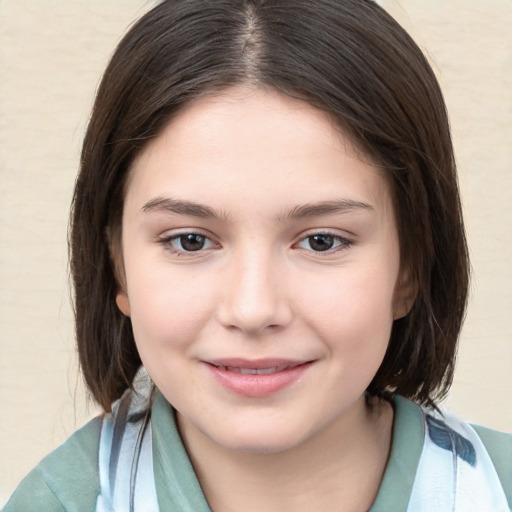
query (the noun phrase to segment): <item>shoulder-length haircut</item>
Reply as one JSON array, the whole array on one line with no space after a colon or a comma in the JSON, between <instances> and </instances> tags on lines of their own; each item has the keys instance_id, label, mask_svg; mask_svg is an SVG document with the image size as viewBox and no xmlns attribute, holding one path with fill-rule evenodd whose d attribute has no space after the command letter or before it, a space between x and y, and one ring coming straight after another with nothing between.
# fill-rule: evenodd
<instances>
[{"instance_id":1,"label":"shoulder-length haircut","mask_svg":"<svg viewBox=\"0 0 512 512\"><path fill-rule=\"evenodd\" d=\"M141 364L129 319L120 314L114 299L123 279L120 246L124 189L133 159L150 140L155 138L178 110L196 98L242 84L267 87L303 100L329 113L362 151L385 170L391 187L400 241L401 261L418 293L409 315L395 321L385 359L367 390L370 396L396 392L431 406L446 394L452 380L457 341L466 306L469 267L451 138L444 101L432 69L412 38L377 4L369 0L168 0L157 5L136 23L118 45L100 84L84 143L72 207L70 245L78 349L82 371L92 396L106 409L128 388Z\"/></svg>"}]
</instances>

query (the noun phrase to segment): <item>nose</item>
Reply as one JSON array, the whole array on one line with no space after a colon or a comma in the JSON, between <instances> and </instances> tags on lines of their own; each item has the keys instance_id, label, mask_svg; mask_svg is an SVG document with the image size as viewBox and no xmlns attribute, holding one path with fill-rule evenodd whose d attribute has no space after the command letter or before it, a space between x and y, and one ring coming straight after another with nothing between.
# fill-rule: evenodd
<instances>
[{"instance_id":1,"label":"nose","mask_svg":"<svg viewBox=\"0 0 512 512\"><path fill-rule=\"evenodd\" d=\"M285 274L280 267L272 257L252 250L250 254L241 254L235 261L231 261L226 271L226 278L223 284L222 299L218 307L218 319L227 329L238 330L250 336L257 336L282 329L290 323L292 316L292 312L285 287Z\"/></svg>"}]
</instances>

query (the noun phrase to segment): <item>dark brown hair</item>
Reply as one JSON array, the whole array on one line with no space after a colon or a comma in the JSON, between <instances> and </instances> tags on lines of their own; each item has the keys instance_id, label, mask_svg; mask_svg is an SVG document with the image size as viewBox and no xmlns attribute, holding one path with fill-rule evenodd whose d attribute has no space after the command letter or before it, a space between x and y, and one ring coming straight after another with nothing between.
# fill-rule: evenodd
<instances>
[{"instance_id":1,"label":"dark brown hair","mask_svg":"<svg viewBox=\"0 0 512 512\"><path fill-rule=\"evenodd\" d=\"M110 250L119 257L124 190L131 163L148 141L156 137L176 112L193 99L243 83L272 88L329 112L363 152L384 169L391 185L399 234L402 264L418 292L409 315L395 321L386 357L367 391L372 396L394 391L431 406L447 392L452 379L457 341L465 310L468 284L468 259L449 127L443 98L434 74L419 48L402 28L378 5L369 0L166 0L142 17L121 41L104 73L83 145L80 171L76 183L71 220L71 269L73 277L77 340L81 366L91 394L105 409L129 387L141 363L134 341L130 320L122 315L114 302L122 270L115 271Z\"/></svg>"}]
</instances>

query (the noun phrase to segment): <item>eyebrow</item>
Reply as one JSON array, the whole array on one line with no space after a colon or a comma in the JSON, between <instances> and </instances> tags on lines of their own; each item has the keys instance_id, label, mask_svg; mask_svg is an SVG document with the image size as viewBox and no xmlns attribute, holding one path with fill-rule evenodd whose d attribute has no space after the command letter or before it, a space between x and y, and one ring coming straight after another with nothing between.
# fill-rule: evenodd
<instances>
[{"instance_id":1,"label":"eyebrow","mask_svg":"<svg viewBox=\"0 0 512 512\"><path fill-rule=\"evenodd\" d=\"M206 218L227 220L228 215L222 212L217 212L214 208L191 201L177 200L177 199L161 197L157 197L152 199L143 205L142 210L145 212L156 212L161 211L202 218Z\"/></svg>"},{"instance_id":2,"label":"eyebrow","mask_svg":"<svg viewBox=\"0 0 512 512\"><path fill-rule=\"evenodd\" d=\"M325 215L329 214L344 213L355 210L363 210L374 211L374 208L370 204L363 202L350 199L337 199L339 200L334 200L298 205L289 210L284 216L278 216L278 220L290 220Z\"/></svg>"},{"instance_id":3,"label":"eyebrow","mask_svg":"<svg viewBox=\"0 0 512 512\"><path fill-rule=\"evenodd\" d=\"M278 221L282 221L298 219L338 213L344 213L355 210L365 210L374 211L374 208L369 204L364 202L348 199L339 199L293 206L286 214L276 216ZM224 221L228 220L229 215L223 212L219 212L209 206L190 201L161 197L156 197L144 204L141 209L145 212L166 212L202 218L219 219Z\"/></svg>"}]
</instances>

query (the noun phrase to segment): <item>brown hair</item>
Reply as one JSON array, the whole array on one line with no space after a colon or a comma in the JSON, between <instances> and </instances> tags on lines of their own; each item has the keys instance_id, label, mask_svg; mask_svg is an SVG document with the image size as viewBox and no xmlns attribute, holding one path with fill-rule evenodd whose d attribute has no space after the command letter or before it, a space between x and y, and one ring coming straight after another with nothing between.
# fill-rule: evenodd
<instances>
[{"instance_id":1,"label":"brown hair","mask_svg":"<svg viewBox=\"0 0 512 512\"><path fill-rule=\"evenodd\" d=\"M150 139L154 139L179 109L197 97L248 82L303 99L333 115L361 149L389 175L396 213L402 261L418 293L409 315L395 321L387 353L367 392L373 396L393 391L431 406L447 392L452 379L457 340L465 310L468 284L468 260L451 139L444 102L436 78L420 50L404 30L379 6L368 0L166 0L142 17L120 42L102 78L83 146L80 170L76 184L71 219L71 266L74 288L77 341L82 370L92 395L105 409L129 387L141 362L135 345L130 320L121 314L114 301L119 284L109 251L119 252L125 182L134 158Z\"/></svg>"}]
</instances>

